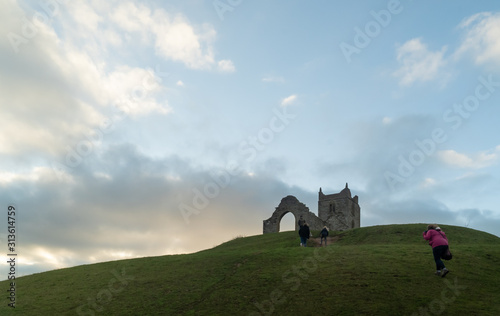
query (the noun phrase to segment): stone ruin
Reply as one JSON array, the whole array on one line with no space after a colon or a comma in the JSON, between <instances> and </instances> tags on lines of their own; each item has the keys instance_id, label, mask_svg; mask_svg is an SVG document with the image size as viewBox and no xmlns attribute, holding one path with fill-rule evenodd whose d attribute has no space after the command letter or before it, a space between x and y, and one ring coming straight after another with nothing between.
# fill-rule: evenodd
<instances>
[{"instance_id":1,"label":"stone ruin","mask_svg":"<svg viewBox=\"0 0 500 316\"><path fill-rule=\"evenodd\" d=\"M334 231L340 231L360 227L360 207L358 203L358 196L352 197L347 182L345 187L340 193L325 195L319 188L318 207L318 215L311 212L307 206L299 201L297 198L291 195L284 197L269 219L263 221L263 233L270 233L279 232L281 219L288 213L292 213L295 218L295 231L299 230L298 222L301 217L305 220L311 230L320 230L325 226Z\"/></svg>"}]
</instances>

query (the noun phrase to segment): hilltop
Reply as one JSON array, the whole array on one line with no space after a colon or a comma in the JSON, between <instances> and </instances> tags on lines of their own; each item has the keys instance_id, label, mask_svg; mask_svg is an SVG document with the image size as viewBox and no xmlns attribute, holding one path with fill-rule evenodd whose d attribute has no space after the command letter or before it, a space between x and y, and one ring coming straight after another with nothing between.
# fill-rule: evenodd
<instances>
[{"instance_id":1,"label":"hilltop","mask_svg":"<svg viewBox=\"0 0 500 316\"><path fill-rule=\"evenodd\" d=\"M425 224L407 224L364 227L342 232L331 232L334 243L325 248L314 247L300 248L296 231L237 238L211 249L185 255L172 255L115 261L67 268L21 277L16 280L17 301L15 312L22 315L315 315L428 315L500 315L500 238L484 232L456 226L442 226L449 237L453 260L446 263L451 272L444 278L433 276L434 266L430 248L421 236ZM15 314L5 298L0 310L1 315ZM9 288L8 281L0 282L0 288L4 291Z\"/></svg>"}]
</instances>

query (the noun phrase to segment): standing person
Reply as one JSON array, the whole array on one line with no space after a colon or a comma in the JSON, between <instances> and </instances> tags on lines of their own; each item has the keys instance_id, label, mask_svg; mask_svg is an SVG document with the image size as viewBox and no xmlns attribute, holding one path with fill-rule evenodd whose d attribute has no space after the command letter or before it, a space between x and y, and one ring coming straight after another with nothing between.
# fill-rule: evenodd
<instances>
[{"instance_id":1,"label":"standing person","mask_svg":"<svg viewBox=\"0 0 500 316\"><path fill-rule=\"evenodd\" d=\"M310 234L310 230L307 223L304 222L303 226L299 229L299 234L301 241L301 246L306 247L307 247L307 239L309 238Z\"/></svg>"},{"instance_id":2,"label":"standing person","mask_svg":"<svg viewBox=\"0 0 500 316\"><path fill-rule=\"evenodd\" d=\"M325 225L324 227L320 233L321 241L320 245L324 244L323 243L323 238L325 242L325 246L327 246L327 239L328 233L329 235L328 229Z\"/></svg>"},{"instance_id":3,"label":"standing person","mask_svg":"<svg viewBox=\"0 0 500 316\"><path fill-rule=\"evenodd\" d=\"M437 225L432 224L427 226L427 230L423 232L423 238L429 241L429 245L432 247L434 259L436 263L436 270L437 270L435 274L439 276L444 277L449 271L445 266L442 260L441 261L441 257L448 249L448 242L447 238L445 234Z\"/></svg>"},{"instance_id":4,"label":"standing person","mask_svg":"<svg viewBox=\"0 0 500 316\"><path fill-rule=\"evenodd\" d=\"M301 215L298 221L298 225L300 229L305 223L305 220L304 220L302 215Z\"/></svg>"}]
</instances>

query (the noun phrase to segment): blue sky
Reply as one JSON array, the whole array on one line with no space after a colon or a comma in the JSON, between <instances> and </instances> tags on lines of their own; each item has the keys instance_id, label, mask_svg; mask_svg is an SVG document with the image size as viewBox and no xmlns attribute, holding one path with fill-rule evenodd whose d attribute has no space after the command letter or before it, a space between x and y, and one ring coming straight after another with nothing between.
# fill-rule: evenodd
<instances>
[{"instance_id":1,"label":"blue sky","mask_svg":"<svg viewBox=\"0 0 500 316\"><path fill-rule=\"evenodd\" d=\"M500 187L500 142L497 138L500 95L500 4L494 1L246 1L242 0L124 1L10 1L0 3L0 154L0 199L5 210L12 204L18 209L17 230L20 275L82 264L127 258L192 252L208 248L235 237L261 234L263 220L268 218L284 196L294 195L316 213L319 186L328 194L339 192L348 181L352 194L359 196L362 226L396 223L433 223L466 226L500 236L500 211L497 198ZM282 229L292 229L294 218L289 214L282 220ZM0 229L7 232L7 222L2 222ZM3 246L7 233L1 233Z\"/></svg>"}]
</instances>

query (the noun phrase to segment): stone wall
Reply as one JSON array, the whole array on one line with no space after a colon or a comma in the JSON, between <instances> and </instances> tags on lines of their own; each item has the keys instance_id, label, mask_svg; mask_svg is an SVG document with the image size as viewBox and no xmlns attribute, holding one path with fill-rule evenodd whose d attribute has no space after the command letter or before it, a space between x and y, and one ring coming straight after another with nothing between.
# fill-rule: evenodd
<instances>
[{"instance_id":1,"label":"stone wall","mask_svg":"<svg viewBox=\"0 0 500 316\"><path fill-rule=\"evenodd\" d=\"M320 188L318 196L318 216L328 224L326 226L333 230L343 230L360 227L360 208L358 202L358 196L352 196L347 183L346 186L340 193L325 195Z\"/></svg>"},{"instance_id":2,"label":"stone wall","mask_svg":"<svg viewBox=\"0 0 500 316\"><path fill-rule=\"evenodd\" d=\"M324 226L324 222L319 219L314 213L310 212L308 207L304 204L299 201L296 197L289 195L281 200L280 204L275 210L271 217L263 221L263 233L268 233L279 232L281 219L288 213L292 213L295 218L295 230L298 231L298 221L301 216L308 224L312 230L316 230L321 228Z\"/></svg>"},{"instance_id":3,"label":"stone wall","mask_svg":"<svg viewBox=\"0 0 500 316\"><path fill-rule=\"evenodd\" d=\"M346 187L339 193L335 194L325 195L320 188L318 200L318 216L310 211L308 207L302 203L295 197L290 195L282 199L279 205L275 210L270 218L263 221L263 233L268 233L279 232L281 219L288 213L292 213L295 218L295 230L298 231L298 221L301 216L308 224L311 230L320 230L325 226L334 231L340 231L360 227L360 208L358 202L358 196L351 197L351 193L346 183Z\"/></svg>"}]
</instances>

